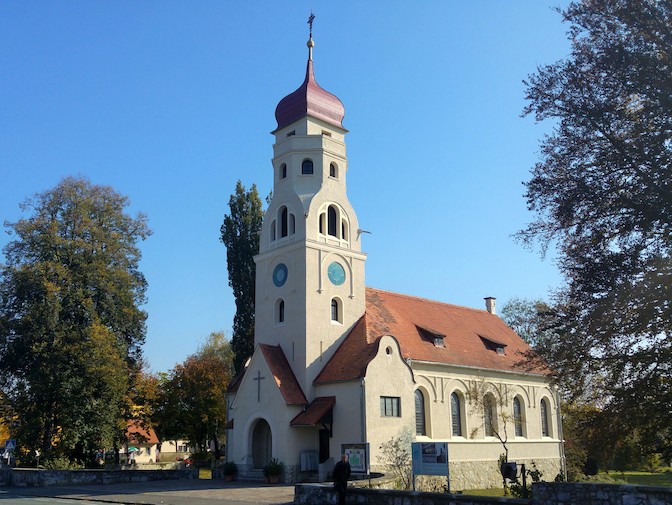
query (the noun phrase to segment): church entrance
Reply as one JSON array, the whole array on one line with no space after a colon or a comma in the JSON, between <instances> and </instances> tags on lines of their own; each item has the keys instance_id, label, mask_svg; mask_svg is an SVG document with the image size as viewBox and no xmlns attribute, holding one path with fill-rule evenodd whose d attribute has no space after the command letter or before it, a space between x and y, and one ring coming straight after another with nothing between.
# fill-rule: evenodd
<instances>
[{"instance_id":1,"label":"church entrance","mask_svg":"<svg viewBox=\"0 0 672 505\"><path fill-rule=\"evenodd\" d=\"M262 419L259 419L253 428L252 439L252 447L253 465L255 469L262 469L272 457L271 449L272 443L272 436L270 427L266 420Z\"/></svg>"}]
</instances>

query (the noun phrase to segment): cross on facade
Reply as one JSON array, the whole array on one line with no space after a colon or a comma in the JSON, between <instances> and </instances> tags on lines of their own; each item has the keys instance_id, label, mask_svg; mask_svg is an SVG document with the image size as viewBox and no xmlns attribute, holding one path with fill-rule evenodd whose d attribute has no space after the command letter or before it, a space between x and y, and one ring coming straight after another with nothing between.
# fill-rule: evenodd
<instances>
[{"instance_id":1,"label":"cross on facade","mask_svg":"<svg viewBox=\"0 0 672 505\"><path fill-rule=\"evenodd\" d=\"M258 402L260 402L260 392L261 380L265 379L265 377L263 377L260 375L260 371L257 372L257 377L253 378L253 380L257 381L258 391Z\"/></svg>"}]
</instances>

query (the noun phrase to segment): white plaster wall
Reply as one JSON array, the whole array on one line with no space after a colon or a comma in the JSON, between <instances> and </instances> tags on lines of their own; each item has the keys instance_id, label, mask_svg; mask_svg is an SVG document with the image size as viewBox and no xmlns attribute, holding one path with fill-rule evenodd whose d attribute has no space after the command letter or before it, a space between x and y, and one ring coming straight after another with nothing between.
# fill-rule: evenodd
<instances>
[{"instance_id":1,"label":"white plaster wall","mask_svg":"<svg viewBox=\"0 0 672 505\"><path fill-rule=\"evenodd\" d=\"M413 373L401 356L397 340L389 336L382 336L379 342L377 354L367 367L365 382L366 427L368 441L370 446L372 468L379 467L380 444L388 442L392 437L398 437L405 428L414 430L415 424L414 393L414 386ZM401 397L401 417L386 417L381 415L380 399L382 396Z\"/></svg>"}]
</instances>

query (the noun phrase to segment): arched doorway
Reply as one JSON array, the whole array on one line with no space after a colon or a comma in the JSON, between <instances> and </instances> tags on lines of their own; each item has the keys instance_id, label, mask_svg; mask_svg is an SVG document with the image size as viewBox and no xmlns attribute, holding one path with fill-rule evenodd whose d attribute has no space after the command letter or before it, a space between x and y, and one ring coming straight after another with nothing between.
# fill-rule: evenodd
<instances>
[{"instance_id":1,"label":"arched doorway","mask_svg":"<svg viewBox=\"0 0 672 505\"><path fill-rule=\"evenodd\" d=\"M253 464L255 469L262 469L268 462L271 458L272 454L271 450L272 444L272 436L270 427L266 420L262 419L259 419L254 426L252 436L252 448Z\"/></svg>"}]
</instances>

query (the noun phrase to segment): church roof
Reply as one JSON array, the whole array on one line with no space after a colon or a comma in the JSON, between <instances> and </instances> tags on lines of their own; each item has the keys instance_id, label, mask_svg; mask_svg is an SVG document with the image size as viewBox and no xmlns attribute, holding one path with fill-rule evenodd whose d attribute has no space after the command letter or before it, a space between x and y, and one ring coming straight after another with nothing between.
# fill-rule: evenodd
<instances>
[{"instance_id":1,"label":"church roof","mask_svg":"<svg viewBox=\"0 0 672 505\"><path fill-rule=\"evenodd\" d=\"M280 346L273 346L266 344L258 344L270 369L276 383L287 405L306 405L308 402Z\"/></svg>"},{"instance_id":2,"label":"church roof","mask_svg":"<svg viewBox=\"0 0 672 505\"><path fill-rule=\"evenodd\" d=\"M360 379L365 376L367 366L377 352L379 339L385 335L393 336L399 343L403 359L513 372L531 372L519 366L526 352L532 350L501 318L487 311L453 305L371 288L366 288L366 313L355 325L336 352L315 380L316 384ZM543 374L547 370L537 369L531 373Z\"/></svg>"},{"instance_id":3,"label":"church roof","mask_svg":"<svg viewBox=\"0 0 672 505\"><path fill-rule=\"evenodd\" d=\"M291 426L315 426L326 418L330 418L330 412L336 402L336 396L329 396L327 397L318 397L313 400L307 408L292 419L290 423Z\"/></svg>"},{"instance_id":4,"label":"church roof","mask_svg":"<svg viewBox=\"0 0 672 505\"><path fill-rule=\"evenodd\" d=\"M309 51L309 58L307 64L305 80L298 89L283 98L276 107L275 115L278 125L276 129L280 129L307 115L311 116L343 129L342 121L345 114L345 109L339 98L320 87L316 81L314 76L312 56L312 48L314 44L311 37L308 43Z\"/></svg>"}]
</instances>

